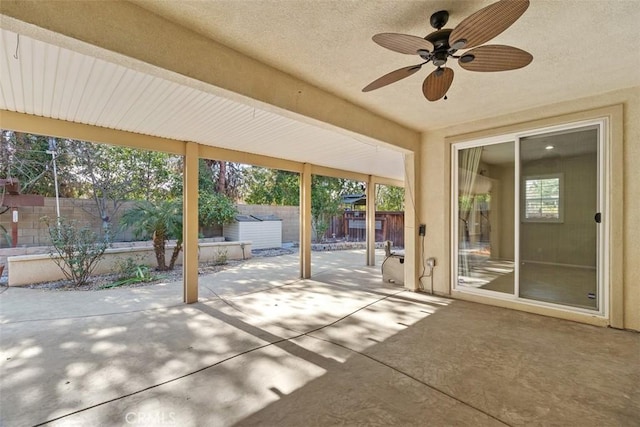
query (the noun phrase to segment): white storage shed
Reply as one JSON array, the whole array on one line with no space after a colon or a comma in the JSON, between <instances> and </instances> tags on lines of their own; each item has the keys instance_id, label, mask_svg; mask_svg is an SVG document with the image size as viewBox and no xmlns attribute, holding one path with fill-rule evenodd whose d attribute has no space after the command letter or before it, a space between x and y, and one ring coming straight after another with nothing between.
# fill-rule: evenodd
<instances>
[{"instance_id":1,"label":"white storage shed","mask_svg":"<svg viewBox=\"0 0 640 427\"><path fill-rule=\"evenodd\" d=\"M236 241L252 241L252 249L259 249L278 248L282 247L282 220L273 215L237 215L235 221L223 227L223 234L225 240Z\"/></svg>"}]
</instances>

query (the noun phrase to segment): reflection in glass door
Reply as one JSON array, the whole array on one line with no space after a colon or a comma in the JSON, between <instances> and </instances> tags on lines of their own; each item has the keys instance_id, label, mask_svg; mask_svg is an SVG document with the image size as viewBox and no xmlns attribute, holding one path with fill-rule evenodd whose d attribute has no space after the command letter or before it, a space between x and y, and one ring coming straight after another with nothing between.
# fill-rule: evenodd
<instances>
[{"instance_id":1,"label":"reflection in glass door","mask_svg":"<svg viewBox=\"0 0 640 427\"><path fill-rule=\"evenodd\" d=\"M510 294L514 294L514 164L514 142L502 143L462 149L458 153L458 286L481 289Z\"/></svg>"},{"instance_id":2,"label":"reflection in glass door","mask_svg":"<svg viewBox=\"0 0 640 427\"><path fill-rule=\"evenodd\" d=\"M520 270L519 297L590 309L598 309L597 274L597 224L594 219L598 209L598 128L591 127L558 133L522 138L520 142L521 205L520 216Z\"/></svg>"},{"instance_id":3,"label":"reflection in glass door","mask_svg":"<svg viewBox=\"0 0 640 427\"><path fill-rule=\"evenodd\" d=\"M479 141L457 144L454 148L455 191L453 201L454 286L456 290L513 299L550 303L585 310L602 312L605 294L600 280L604 215L600 193L603 189L602 122L560 131L556 130L523 136L505 136L503 140L512 142Z\"/></svg>"}]
</instances>

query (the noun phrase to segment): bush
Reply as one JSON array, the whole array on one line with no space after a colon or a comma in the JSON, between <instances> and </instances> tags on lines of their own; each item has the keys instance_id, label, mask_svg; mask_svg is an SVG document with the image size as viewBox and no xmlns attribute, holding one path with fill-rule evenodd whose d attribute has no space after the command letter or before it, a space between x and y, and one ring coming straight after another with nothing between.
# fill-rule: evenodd
<instances>
[{"instance_id":1,"label":"bush","mask_svg":"<svg viewBox=\"0 0 640 427\"><path fill-rule=\"evenodd\" d=\"M107 285L101 287L104 288L110 288L132 284L152 281L156 279L152 274L151 268L148 265L140 264L134 258L129 257L123 260L119 260L116 265L119 280Z\"/></svg>"},{"instance_id":2,"label":"bush","mask_svg":"<svg viewBox=\"0 0 640 427\"><path fill-rule=\"evenodd\" d=\"M216 256L214 261L214 265L226 265L228 261L228 251L225 249L218 249L216 252Z\"/></svg>"},{"instance_id":3,"label":"bush","mask_svg":"<svg viewBox=\"0 0 640 427\"><path fill-rule=\"evenodd\" d=\"M87 226L79 227L76 222L61 218L57 221L53 221L47 217L41 218L47 224L52 246L49 255L53 261L57 264L67 279L75 286L85 285L99 260L109 245L108 229L102 238L97 233Z\"/></svg>"},{"instance_id":4,"label":"bush","mask_svg":"<svg viewBox=\"0 0 640 427\"><path fill-rule=\"evenodd\" d=\"M6 242L7 243L7 247L12 247L12 240L11 236L8 232L6 228L4 226L0 225L0 234Z\"/></svg>"},{"instance_id":5,"label":"bush","mask_svg":"<svg viewBox=\"0 0 640 427\"><path fill-rule=\"evenodd\" d=\"M222 194L201 192L199 195L199 223L201 226L222 225L227 224L233 221L238 212L233 202L227 197Z\"/></svg>"},{"instance_id":6,"label":"bush","mask_svg":"<svg viewBox=\"0 0 640 427\"><path fill-rule=\"evenodd\" d=\"M144 268L149 269L149 267L141 262L142 258L139 254L138 256L134 257L128 257L123 259L119 259L114 263L116 264L115 268L117 273L118 279L128 279L139 275L139 271Z\"/></svg>"}]
</instances>

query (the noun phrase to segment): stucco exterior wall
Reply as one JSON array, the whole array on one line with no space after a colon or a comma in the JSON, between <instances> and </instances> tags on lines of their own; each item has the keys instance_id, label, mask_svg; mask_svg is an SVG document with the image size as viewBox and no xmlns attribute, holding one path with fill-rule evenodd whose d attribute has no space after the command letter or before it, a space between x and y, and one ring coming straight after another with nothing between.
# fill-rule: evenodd
<instances>
[{"instance_id":1,"label":"stucco exterior wall","mask_svg":"<svg viewBox=\"0 0 640 427\"><path fill-rule=\"evenodd\" d=\"M425 257L435 257L438 261L434 276L434 290L442 294L450 294L451 273L450 257L450 214L451 210L450 193L450 147L452 138L474 133L482 136L497 135L524 126L538 127L546 122L555 124L562 116L571 115L579 116L581 112L621 104L623 109L622 138L618 147L622 147L622 170L612 170L612 186L622 184L622 204L613 208L622 214L622 235L612 234L611 248L622 248L623 260L616 260L614 277L620 277L611 286L621 290L622 298L620 320L615 326L640 331L640 262L640 207L640 168L636 167L640 160L640 86L587 98L570 101L474 122L423 134L421 154L422 169L419 180L420 203L418 222L427 224ZM573 316L539 310L540 314L554 314L574 320L582 320Z\"/></svg>"}]
</instances>

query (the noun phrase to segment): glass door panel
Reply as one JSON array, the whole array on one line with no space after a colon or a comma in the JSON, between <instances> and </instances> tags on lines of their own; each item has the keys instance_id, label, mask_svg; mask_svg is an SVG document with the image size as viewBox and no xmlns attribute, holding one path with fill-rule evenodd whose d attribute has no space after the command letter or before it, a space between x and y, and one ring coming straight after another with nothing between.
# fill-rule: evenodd
<instances>
[{"instance_id":1,"label":"glass door panel","mask_svg":"<svg viewBox=\"0 0 640 427\"><path fill-rule=\"evenodd\" d=\"M481 289L510 294L514 293L514 255L515 239L514 229L515 205L515 142L502 143L464 149L458 151L458 231L457 235L458 255L457 286Z\"/></svg>"},{"instance_id":2,"label":"glass door panel","mask_svg":"<svg viewBox=\"0 0 640 427\"><path fill-rule=\"evenodd\" d=\"M519 296L523 298L597 310L598 306L597 269L597 226L594 217L598 210L598 129L594 126L565 132L528 137L520 139L520 230L519 237L520 251Z\"/></svg>"}]
</instances>

